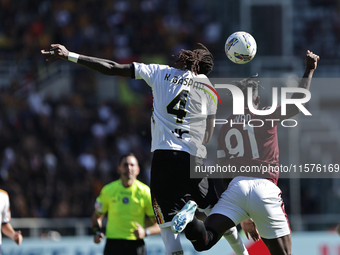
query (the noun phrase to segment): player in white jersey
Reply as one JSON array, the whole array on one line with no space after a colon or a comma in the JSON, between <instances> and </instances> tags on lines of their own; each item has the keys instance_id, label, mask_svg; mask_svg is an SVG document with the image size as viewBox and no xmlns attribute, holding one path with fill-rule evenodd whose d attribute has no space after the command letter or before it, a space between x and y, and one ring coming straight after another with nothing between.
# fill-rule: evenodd
<instances>
[{"instance_id":1,"label":"player in white jersey","mask_svg":"<svg viewBox=\"0 0 340 255\"><path fill-rule=\"evenodd\" d=\"M207 116L215 116L216 110L216 99L208 95L203 89L208 90L213 87L207 77L202 74L196 74L188 70L183 70L163 65L152 64L148 65L138 63L134 63L135 75L135 79L144 79L152 89L153 93L153 110L151 127L152 129L152 144L151 151L160 150L167 150L184 151L190 154L201 158L205 158L207 153L203 141L206 128L206 124Z\"/></svg>"},{"instance_id":2,"label":"player in white jersey","mask_svg":"<svg viewBox=\"0 0 340 255\"><path fill-rule=\"evenodd\" d=\"M190 170L196 165L202 165L207 153L204 144L208 142L212 136L217 103L216 92L206 75L213 69L213 56L206 47L200 44L201 49L189 50L183 50L177 55L179 68L172 68L166 65L134 63L121 65L113 61L81 55L69 51L61 44L52 44L48 50L42 50L41 54L52 55L47 61L59 58L77 63L106 75L114 75L145 80L152 90L153 96L153 112L151 120L152 138L152 151L154 152L151 169L151 191L153 206L158 223L162 229L161 234L168 254L183 254L178 234L173 234L170 227L173 216L190 200L195 201L201 210L209 210L218 200L212 181L207 178L190 178ZM234 231L228 240L230 244L234 244L233 248L238 247L237 254L248 254L243 244ZM195 218L190 224L195 226L197 219Z\"/></svg>"},{"instance_id":3,"label":"player in white jersey","mask_svg":"<svg viewBox=\"0 0 340 255\"><path fill-rule=\"evenodd\" d=\"M16 243L19 245L22 243L23 237L21 233L21 231L15 231L10 223L11 217L11 215L10 206L8 193L5 191L0 189L0 219L2 226L1 224L0 241L0 254L3 254L1 246L2 246L2 237L1 232L11 239Z\"/></svg>"}]
</instances>

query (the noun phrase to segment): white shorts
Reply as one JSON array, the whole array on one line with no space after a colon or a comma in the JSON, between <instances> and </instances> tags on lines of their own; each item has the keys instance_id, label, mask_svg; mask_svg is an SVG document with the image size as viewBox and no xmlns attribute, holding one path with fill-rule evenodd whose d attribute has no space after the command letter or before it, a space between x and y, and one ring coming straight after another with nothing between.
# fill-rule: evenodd
<instances>
[{"instance_id":1,"label":"white shorts","mask_svg":"<svg viewBox=\"0 0 340 255\"><path fill-rule=\"evenodd\" d=\"M284 205L281 196L281 190L272 182L266 179L239 176L234 178L230 183L227 190L222 195L217 204L213 208L210 214L221 214L226 216L232 220L236 225L245 220L251 218L253 219L261 237L268 239L272 239L284 236L291 233L287 216L284 209Z\"/></svg>"}]
</instances>

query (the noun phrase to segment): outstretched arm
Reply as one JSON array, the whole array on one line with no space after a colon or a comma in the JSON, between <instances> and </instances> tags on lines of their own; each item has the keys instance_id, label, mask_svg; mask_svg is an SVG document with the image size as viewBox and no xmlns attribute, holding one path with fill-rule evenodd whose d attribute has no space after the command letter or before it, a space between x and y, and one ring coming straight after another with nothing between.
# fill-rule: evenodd
<instances>
[{"instance_id":1,"label":"outstretched arm","mask_svg":"<svg viewBox=\"0 0 340 255\"><path fill-rule=\"evenodd\" d=\"M299 84L299 88L301 88L309 90L310 88L312 77L314 72L317 67L317 62L319 61L320 57L312 52L311 53L308 49L306 55L305 59L305 63L306 67L305 72ZM281 111L279 107L275 113L277 118L281 120L282 120L293 117L294 116L300 112L299 108L295 105L289 104L286 108L286 115L281 115ZM304 98L306 94L300 93L294 93L291 98L293 99L297 99Z\"/></svg>"},{"instance_id":2,"label":"outstretched arm","mask_svg":"<svg viewBox=\"0 0 340 255\"><path fill-rule=\"evenodd\" d=\"M131 78L134 77L133 69L130 64L120 64L110 60L93 57L78 54L68 51L65 46L58 44L51 44L50 49L41 50L42 55L48 55L52 56L47 59L49 61L59 58L65 60L69 60L76 63L80 64L86 67L99 72L103 74L113 76L117 75L118 76L127 77Z\"/></svg>"}]
</instances>

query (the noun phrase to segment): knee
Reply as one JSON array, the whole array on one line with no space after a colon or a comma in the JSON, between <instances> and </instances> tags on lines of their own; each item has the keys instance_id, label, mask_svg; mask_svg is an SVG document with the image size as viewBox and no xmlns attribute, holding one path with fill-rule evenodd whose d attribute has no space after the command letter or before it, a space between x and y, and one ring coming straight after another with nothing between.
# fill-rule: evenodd
<instances>
[{"instance_id":1,"label":"knee","mask_svg":"<svg viewBox=\"0 0 340 255\"><path fill-rule=\"evenodd\" d=\"M210 248L208 248L204 245L198 243L192 242L193 245L196 251L200 252L208 250Z\"/></svg>"}]
</instances>

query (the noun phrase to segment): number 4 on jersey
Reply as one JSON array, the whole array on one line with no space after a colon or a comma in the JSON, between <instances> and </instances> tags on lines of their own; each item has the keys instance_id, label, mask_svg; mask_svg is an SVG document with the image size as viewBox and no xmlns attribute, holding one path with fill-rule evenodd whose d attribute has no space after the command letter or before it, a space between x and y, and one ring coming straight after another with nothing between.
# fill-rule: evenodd
<instances>
[{"instance_id":1,"label":"number 4 on jersey","mask_svg":"<svg viewBox=\"0 0 340 255\"><path fill-rule=\"evenodd\" d=\"M189 94L189 91L187 90L182 90L167 106L167 113L169 114L176 115L177 118L176 121L177 124L183 124L183 118L186 116L187 112L185 111L185 107L187 102L187 98Z\"/></svg>"}]
</instances>

